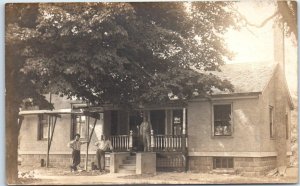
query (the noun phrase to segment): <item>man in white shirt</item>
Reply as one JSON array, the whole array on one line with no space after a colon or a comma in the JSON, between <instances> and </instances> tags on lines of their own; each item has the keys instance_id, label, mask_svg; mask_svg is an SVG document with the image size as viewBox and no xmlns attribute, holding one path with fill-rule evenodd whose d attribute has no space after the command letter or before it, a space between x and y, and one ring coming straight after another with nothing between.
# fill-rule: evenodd
<instances>
[{"instance_id":1,"label":"man in white shirt","mask_svg":"<svg viewBox=\"0 0 300 186\"><path fill-rule=\"evenodd\" d=\"M75 171L77 171L77 167L80 163L80 153L81 145L87 143L87 141L82 141L78 140L80 139L80 134L76 134L75 137L76 138L68 143L68 147L73 149L72 154L72 159L73 161L71 167L70 165L71 171L72 173L73 169Z\"/></svg>"},{"instance_id":2,"label":"man in white shirt","mask_svg":"<svg viewBox=\"0 0 300 186\"><path fill-rule=\"evenodd\" d=\"M111 142L106 136L102 135L100 140L95 143L95 146L97 146L96 159L97 166L100 171L105 171L105 151L109 150L113 150L113 148Z\"/></svg>"}]
</instances>

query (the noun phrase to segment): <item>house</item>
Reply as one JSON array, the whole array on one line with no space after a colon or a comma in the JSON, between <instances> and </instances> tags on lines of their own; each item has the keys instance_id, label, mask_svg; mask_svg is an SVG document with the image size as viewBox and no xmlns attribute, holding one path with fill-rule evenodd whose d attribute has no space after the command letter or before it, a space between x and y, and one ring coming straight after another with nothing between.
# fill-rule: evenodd
<instances>
[{"instance_id":1,"label":"house","mask_svg":"<svg viewBox=\"0 0 300 186\"><path fill-rule=\"evenodd\" d=\"M156 166L157 170L183 169L200 172L236 172L251 175L260 175L278 166L287 165L290 152L290 129L291 117L290 113L293 108L293 104L284 77L284 69L283 48L275 47L275 62L255 63L227 64L223 66L221 72L211 72L221 78L229 80L234 86L234 92L224 92L216 90L211 96L192 99L185 106L172 100L169 104L159 105L150 105L132 110L124 110L111 105L105 105L101 107L88 107L89 112L98 114L97 119L87 116L82 110L88 106L81 102L69 100L63 97L51 96L51 100L56 110L51 111L29 110L20 112L24 117L19 136L19 154L22 165L44 166L45 159L49 166L68 166L71 162L71 151L67 146L67 142L73 139L75 133L80 133L82 139L91 139L90 147L82 146L82 167L85 161L88 168L94 160L96 149L93 144L102 134L110 136L116 153L139 151L138 127L142 120L140 113L142 111L146 112L150 119L153 130L151 137L151 143L152 151L156 153ZM135 171L128 166L119 164L119 169L124 168L129 171ZM107 167L112 154L106 153ZM276 40L278 45L282 46L283 40ZM128 156L129 160L132 153L127 153ZM87 151L89 155L86 161Z\"/></svg>"}]
</instances>

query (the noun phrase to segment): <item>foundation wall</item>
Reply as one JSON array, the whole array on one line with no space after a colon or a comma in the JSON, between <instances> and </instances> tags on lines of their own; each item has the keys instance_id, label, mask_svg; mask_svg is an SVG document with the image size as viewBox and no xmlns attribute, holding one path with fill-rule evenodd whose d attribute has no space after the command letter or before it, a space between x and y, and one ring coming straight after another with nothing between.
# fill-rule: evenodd
<instances>
[{"instance_id":1,"label":"foundation wall","mask_svg":"<svg viewBox=\"0 0 300 186\"><path fill-rule=\"evenodd\" d=\"M19 155L20 163L21 161L21 166L26 166L39 167L46 166L46 155L44 154L21 154L23 155ZM49 159L49 165L50 167L54 167L69 168L69 167L72 163L72 155L70 154L50 154ZM88 168L90 171L92 162L94 162L96 166L96 154L92 154L88 156ZM83 169L85 165L86 158L86 154L81 154L81 163L80 161L79 167ZM110 161L110 155L106 153L105 158L105 165L106 169L109 169ZM41 162L44 161L44 163Z\"/></svg>"},{"instance_id":2,"label":"foundation wall","mask_svg":"<svg viewBox=\"0 0 300 186\"><path fill-rule=\"evenodd\" d=\"M255 176L264 175L269 171L275 168L276 166L276 157L275 156L271 157L233 157L234 165L233 169L228 169L228 171L233 172L233 173L248 176ZM189 157L189 170L193 172L200 172L207 173L211 172L218 171L218 169L213 169L213 157L208 157L192 156L194 157Z\"/></svg>"}]
</instances>

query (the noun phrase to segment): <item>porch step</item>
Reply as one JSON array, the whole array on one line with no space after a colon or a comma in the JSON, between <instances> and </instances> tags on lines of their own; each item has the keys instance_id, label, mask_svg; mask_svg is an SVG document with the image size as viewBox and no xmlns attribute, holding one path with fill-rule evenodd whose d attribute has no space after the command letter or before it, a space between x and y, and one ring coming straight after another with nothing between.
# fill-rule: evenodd
<instances>
[{"instance_id":1,"label":"porch step","mask_svg":"<svg viewBox=\"0 0 300 186\"><path fill-rule=\"evenodd\" d=\"M136 156L128 156L127 155L126 160L130 160L135 161L136 160Z\"/></svg>"},{"instance_id":2,"label":"porch step","mask_svg":"<svg viewBox=\"0 0 300 186\"><path fill-rule=\"evenodd\" d=\"M123 160L121 165L119 165L119 171L117 172L122 173L135 174L136 172L136 158L135 154L131 154L133 155L128 156Z\"/></svg>"},{"instance_id":3,"label":"porch step","mask_svg":"<svg viewBox=\"0 0 300 186\"><path fill-rule=\"evenodd\" d=\"M136 160L123 160L123 164L136 164Z\"/></svg>"},{"instance_id":4,"label":"porch step","mask_svg":"<svg viewBox=\"0 0 300 186\"><path fill-rule=\"evenodd\" d=\"M122 164L124 165L120 165L119 168L119 169L130 170L134 170L135 172L136 168L136 164Z\"/></svg>"},{"instance_id":5,"label":"porch step","mask_svg":"<svg viewBox=\"0 0 300 186\"><path fill-rule=\"evenodd\" d=\"M134 174L137 172L134 170L119 170L119 173Z\"/></svg>"}]
</instances>

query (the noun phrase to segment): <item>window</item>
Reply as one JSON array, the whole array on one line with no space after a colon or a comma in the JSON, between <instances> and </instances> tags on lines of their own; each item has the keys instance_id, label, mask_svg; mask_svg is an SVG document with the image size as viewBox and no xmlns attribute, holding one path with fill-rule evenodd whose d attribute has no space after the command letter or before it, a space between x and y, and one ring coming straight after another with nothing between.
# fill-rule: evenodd
<instances>
[{"instance_id":1,"label":"window","mask_svg":"<svg viewBox=\"0 0 300 186\"><path fill-rule=\"evenodd\" d=\"M176 135L181 135L182 133L183 117L183 110L181 109L175 109L177 110L173 110L173 119L172 117L173 121L172 121L173 123L173 134Z\"/></svg>"},{"instance_id":2,"label":"window","mask_svg":"<svg viewBox=\"0 0 300 186\"><path fill-rule=\"evenodd\" d=\"M269 106L269 119L270 127L269 125L270 129L270 138L274 138L275 134L274 125L274 118L273 120L274 114L274 110L272 106Z\"/></svg>"},{"instance_id":3,"label":"window","mask_svg":"<svg viewBox=\"0 0 300 186\"><path fill-rule=\"evenodd\" d=\"M86 138L87 136L87 125L86 118L87 120L86 116L80 115L73 115L72 130L73 128L72 133L72 139L74 138L76 133L80 134L80 138Z\"/></svg>"},{"instance_id":4,"label":"window","mask_svg":"<svg viewBox=\"0 0 300 186\"><path fill-rule=\"evenodd\" d=\"M213 108L213 130L214 136L231 136L232 134L232 123L231 104L223 104L221 105L214 105Z\"/></svg>"},{"instance_id":5,"label":"window","mask_svg":"<svg viewBox=\"0 0 300 186\"><path fill-rule=\"evenodd\" d=\"M40 140L47 139L48 137L48 130L49 116L44 114L40 114L42 115L38 115L38 140Z\"/></svg>"},{"instance_id":6,"label":"window","mask_svg":"<svg viewBox=\"0 0 300 186\"><path fill-rule=\"evenodd\" d=\"M214 157L213 160L213 169L227 169L235 167L233 165L233 158L229 157Z\"/></svg>"}]
</instances>

